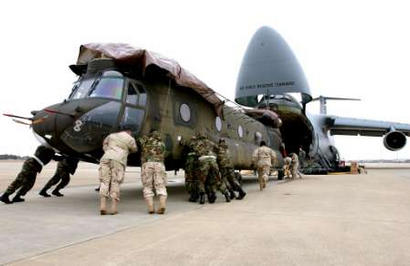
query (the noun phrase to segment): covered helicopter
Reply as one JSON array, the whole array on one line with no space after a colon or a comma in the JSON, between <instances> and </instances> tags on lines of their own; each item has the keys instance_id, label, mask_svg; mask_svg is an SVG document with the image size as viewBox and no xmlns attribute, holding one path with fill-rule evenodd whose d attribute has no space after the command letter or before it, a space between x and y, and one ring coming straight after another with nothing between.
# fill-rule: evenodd
<instances>
[{"instance_id":1,"label":"covered helicopter","mask_svg":"<svg viewBox=\"0 0 410 266\"><path fill-rule=\"evenodd\" d=\"M80 160L97 163L102 154L101 143L106 135L122 129L131 129L135 137L147 134L153 129L159 130L165 142L167 151L165 162L167 169L177 169L183 166L183 141L200 132L214 141L224 137L231 151L233 163L236 169L251 169L251 153L263 139L277 153L279 159L275 167L281 170L285 153L297 152L300 147L308 151L311 173L334 171L338 169L339 157L331 136L336 134L349 135L384 136L385 147L391 150L401 149L406 144L406 138L410 133L410 125L404 124L328 116L324 113L317 115L306 114L306 105L313 100L303 72L296 58L287 44L279 34L267 27L263 27L256 32L247 48L238 77L235 101L242 106L229 106L209 87L174 61L147 50L136 49L126 44L100 44L94 43L82 45L76 64L70 66L71 70L79 76L68 98L62 102L32 113L31 123L35 136L44 144L52 147L61 155L79 158ZM128 165L140 166L139 153L129 156ZM290 93L300 93L302 101L298 102ZM321 97L322 111L328 98Z\"/></svg>"}]
</instances>

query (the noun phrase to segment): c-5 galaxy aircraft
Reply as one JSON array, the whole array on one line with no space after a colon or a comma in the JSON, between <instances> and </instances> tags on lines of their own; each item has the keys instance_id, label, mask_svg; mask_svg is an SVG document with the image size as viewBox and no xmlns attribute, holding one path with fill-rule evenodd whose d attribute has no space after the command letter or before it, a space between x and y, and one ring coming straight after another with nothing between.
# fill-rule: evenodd
<instances>
[{"instance_id":1,"label":"c-5 galaxy aircraft","mask_svg":"<svg viewBox=\"0 0 410 266\"><path fill-rule=\"evenodd\" d=\"M167 153L165 163L168 170L177 169L183 166L183 142L199 132L208 136L211 140L216 141L220 138L225 138L231 152L233 162L236 169L251 169L251 154L263 139L278 155L278 163L274 166L281 170L284 153L298 152L299 146L307 151L315 172L325 172L337 169L339 161L338 150L334 147L331 134L380 136L384 135L384 145L391 150L397 150L403 147L410 132L410 125L404 124L334 117L325 114L315 115L306 114L306 104L313 100L303 72L291 50L279 34L265 26L256 32L247 49L238 78L235 101L243 106L229 106L210 88L174 61L151 52L134 48L124 44L87 44L81 46L77 64L70 66L71 70L79 76L68 98L62 102L48 107L40 111L33 111L32 125L34 133L41 143L51 146L62 155L74 157L90 162L97 163L102 154L102 141L108 134L125 128L131 129L135 137L147 134L153 129L159 130L165 141ZM129 156L128 165L140 166L139 153ZM301 93L302 102L298 102L290 93ZM320 98L323 105L327 98Z\"/></svg>"}]
</instances>

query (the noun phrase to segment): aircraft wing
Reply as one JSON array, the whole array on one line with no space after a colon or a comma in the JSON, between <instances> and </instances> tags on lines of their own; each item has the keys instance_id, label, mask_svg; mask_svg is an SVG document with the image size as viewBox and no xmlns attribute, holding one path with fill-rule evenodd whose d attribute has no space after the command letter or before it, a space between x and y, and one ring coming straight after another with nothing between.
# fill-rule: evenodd
<instances>
[{"instance_id":1,"label":"aircraft wing","mask_svg":"<svg viewBox=\"0 0 410 266\"><path fill-rule=\"evenodd\" d=\"M327 125L330 131L330 135L351 135L374 136L382 136L392 131L399 131L406 135L406 136L410 136L410 124L399 123L382 121L362 119L340 117L334 116L327 116Z\"/></svg>"}]
</instances>

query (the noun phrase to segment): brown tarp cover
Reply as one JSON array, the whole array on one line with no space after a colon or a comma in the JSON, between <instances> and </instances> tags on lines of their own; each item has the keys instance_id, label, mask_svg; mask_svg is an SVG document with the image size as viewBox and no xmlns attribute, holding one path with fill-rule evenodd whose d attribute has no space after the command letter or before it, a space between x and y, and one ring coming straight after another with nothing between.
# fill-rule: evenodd
<instances>
[{"instance_id":1,"label":"brown tarp cover","mask_svg":"<svg viewBox=\"0 0 410 266\"><path fill-rule=\"evenodd\" d=\"M77 62L77 64L86 64L93 59L98 58L112 58L116 61L125 63L129 65L134 65L139 69L141 68L144 74L147 67L151 65L155 65L160 68L167 71L169 75L178 85L191 88L202 96L207 101L213 105L217 114L222 117L222 109L224 102L218 98L213 90L200 80L188 71L180 66L176 61L162 56L156 53L143 49L137 49L127 44L119 43L88 43L80 46L80 50Z\"/></svg>"},{"instance_id":2,"label":"brown tarp cover","mask_svg":"<svg viewBox=\"0 0 410 266\"><path fill-rule=\"evenodd\" d=\"M282 124L282 122L279 116L273 111L266 109L245 109L245 114L253 118L269 124L271 126L275 128L279 128Z\"/></svg>"}]
</instances>

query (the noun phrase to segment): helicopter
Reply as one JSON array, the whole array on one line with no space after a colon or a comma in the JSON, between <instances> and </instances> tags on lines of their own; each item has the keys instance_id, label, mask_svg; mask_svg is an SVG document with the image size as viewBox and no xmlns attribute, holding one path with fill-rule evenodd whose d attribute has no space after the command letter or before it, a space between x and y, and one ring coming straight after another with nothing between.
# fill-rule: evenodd
<instances>
[{"instance_id":1,"label":"helicopter","mask_svg":"<svg viewBox=\"0 0 410 266\"><path fill-rule=\"evenodd\" d=\"M246 51L237 80L235 104L217 93L175 61L153 52L119 43L89 43L81 46L77 62L69 68L79 77L66 100L38 111L32 111L33 118L16 117L31 120L31 126L36 137L42 144L54 148L58 154L97 164L103 153L102 142L108 134L126 129L131 130L135 138L145 135L154 129L160 131L166 147L165 166L169 170L182 168L184 161L184 141L199 132L215 142L224 137L230 151L235 169L252 169L252 153L263 141L276 152L278 159L273 167L282 172L283 158L290 153L296 153L301 149L307 151L310 164L308 173L324 173L340 170L340 157L331 135L384 136L384 146L390 150L398 150L404 147L410 132L410 125L406 124L330 116L325 113L327 100L347 100L342 98L323 97L313 98L302 69L287 43L276 31L268 27L262 27L254 35ZM306 105L316 99L321 102L321 114L307 114ZM140 152L129 155L128 165L141 166ZM301 101L295 100L294 93L301 94Z\"/></svg>"}]
</instances>

